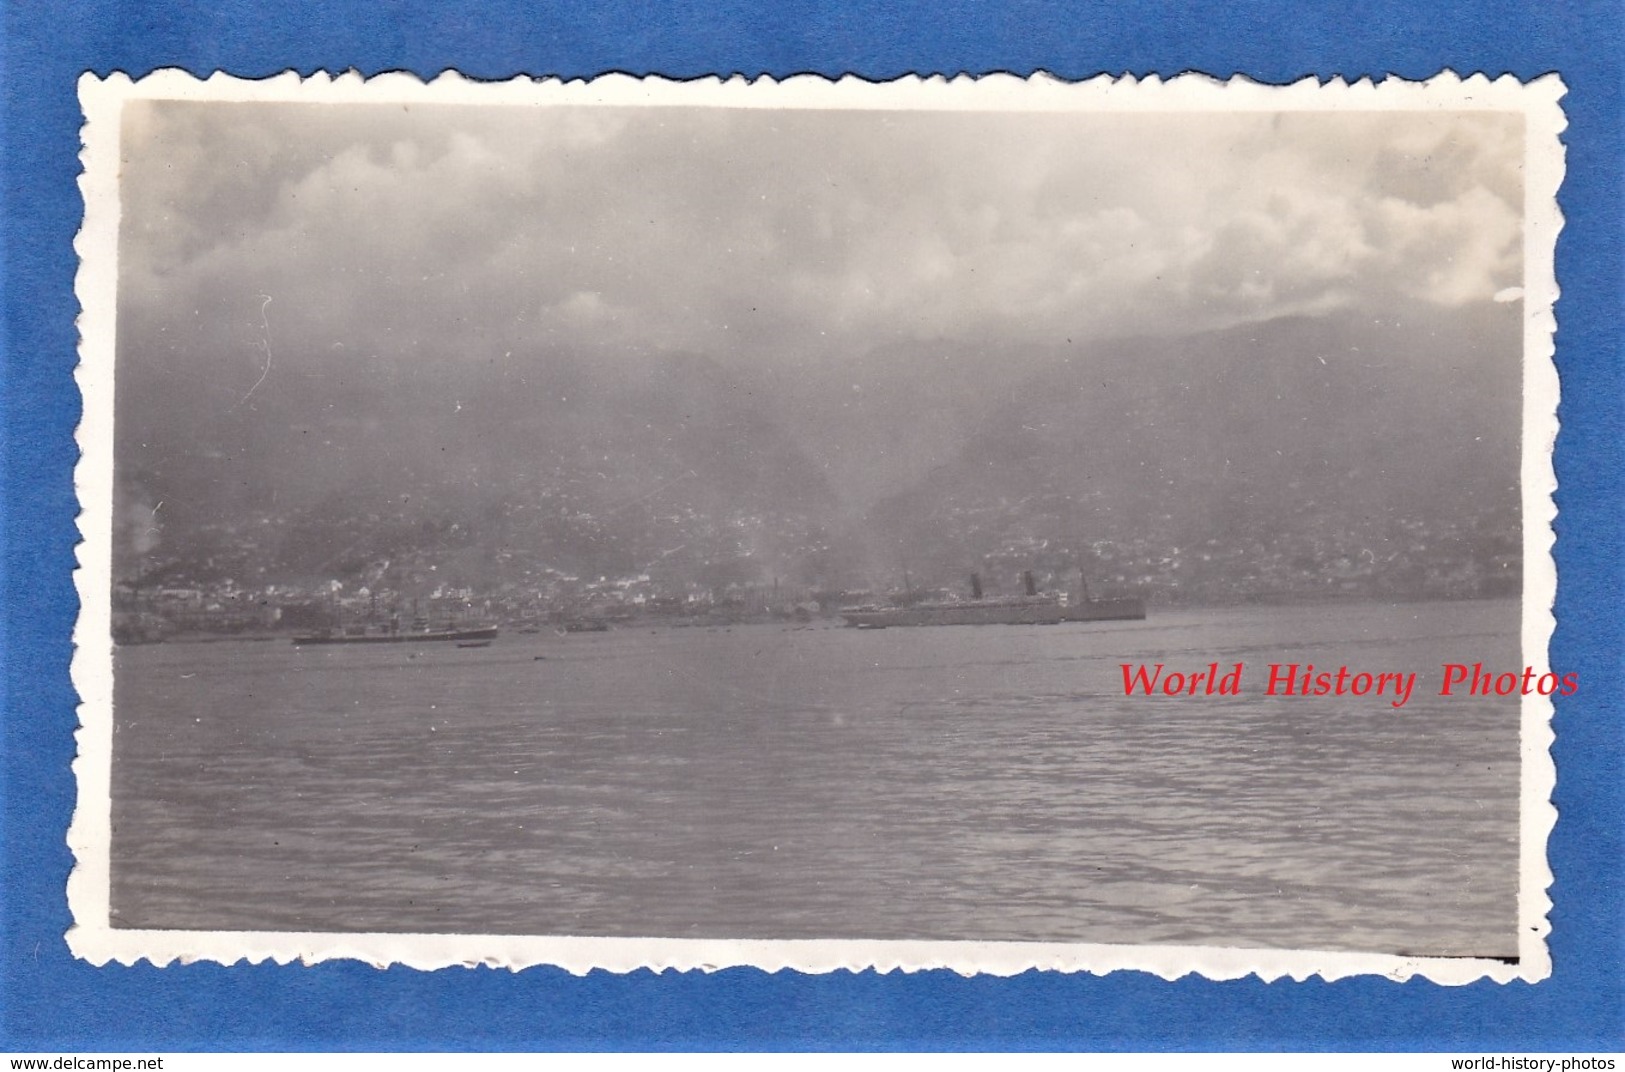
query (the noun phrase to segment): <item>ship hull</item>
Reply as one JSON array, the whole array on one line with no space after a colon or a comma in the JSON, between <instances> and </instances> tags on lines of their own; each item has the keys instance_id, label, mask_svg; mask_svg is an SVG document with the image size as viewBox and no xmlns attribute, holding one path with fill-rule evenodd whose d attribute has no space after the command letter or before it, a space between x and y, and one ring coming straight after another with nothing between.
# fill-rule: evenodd
<instances>
[{"instance_id":1,"label":"ship hull","mask_svg":"<svg viewBox=\"0 0 1625 1072\"><path fill-rule=\"evenodd\" d=\"M878 628L920 626L1019 624L1057 624L1065 622L1140 620L1147 616L1144 601L1138 598L1095 599L1081 604L1065 605L1050 601L1016 602L976 602L893 608L853 609L840 612L848 625L859 628Z\"/></svg>"},{"instance_id":2,"label":"ship hull","mask_svg":"<svg viewBox=\"0 0 1625 1072\"><path fill-rule=\"evenodd\" d=\"M473 642L494 640L500 631L496 626L472 629L361 635L325 634L295 636L291 641L297 646L352 644L388 644L414 642Z\"/></svg>"},{"instance_id":3,"label":"ship hull","mask_svg":"<svg viewBox=\"0 0 1625 1072\"><path fill-rule=\"evenodd\" d=\"M1143 620L1147 617L1145 601L1137 597L1121 597L1090 600L1067 606L1064 620L1069 622Z\"/></svg>"}]
</instances>

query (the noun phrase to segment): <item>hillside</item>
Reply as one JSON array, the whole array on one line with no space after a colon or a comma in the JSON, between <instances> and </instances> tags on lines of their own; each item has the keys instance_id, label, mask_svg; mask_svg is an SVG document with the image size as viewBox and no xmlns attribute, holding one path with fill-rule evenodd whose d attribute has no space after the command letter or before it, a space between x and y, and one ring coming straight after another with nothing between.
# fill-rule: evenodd
<instances>
[{"instance_id":1,"label":"hillside","mask_svg":"<svg viewBox=\"0 0 1625 1072\"><path fill-rule=\"evenodd\" d=\"M1253 577L1265 589L1264 563L1277 554L1307 559L1323 572L1344 556L1378 565L1410 546L1481 538L1480 558L1515 552L1520 428L1518 308L1482 308L1465 317L1425 316L1380 320L1349 315L1286 319L1179 339L1139 339L1057 355L1051 365L1021 382L1014 398L982 422L961 449L912 488L878 503L871 516L886 543L924 572L941 576L1002 554L1040 556L1054 568L1094 567L1100 553L1147 558L1207 556L1212 572Z\"/></svg>"},{"instance_id":2,"label":"hillside","mask_svg":"<svg viewBox=\"0 0 1625 1072\"><path fill-rule=\"evenodd\" d=\"M1146 586L1171 598L1229 599L1349 591L1371 594L1482 594L1516 584L1520 347L1518 305L1459 310L1289 318L1196 335L1010 350L963 341L891 343L823 367L795 367L769 359L734 368L691 353L542 352L493 361L364 359L286 355L255 389L182 381L150 361L120 384L117 575L128 579L304 583L393 575L412 584L533 585L548 571L589 577L653 571L676 585L787 582L821 588L889 586L906 570L925 586L949 586L980 569L996 591L1030 567L1055 585L1083 570L1105 586ZM167 400L188 393L198 403L179 415Z\"/></svg>"},{"instance_id":3,"label":"hillside","mask_svg":"<svg viewBox=\"0 0 1625 1072\"><path fill-rule=\"evenodd\" d=\"M281 374L235 412L223 407L190 423L134 423L146 400L127 399L121 416L119 576L153 572L305 581L360 576L380 560L454 561L451 574L473 584L520 579L540 568L595 574L646 568L653 560L695 564L758 555L769 573L775 559L797 551L835 501L823 474L762 410L760 393L704 358L678 354L630 368L579 355L555 354L522 367L479 368L433 365L380 391L378 376L353 368Z\"/></svg>"}]
</instances>

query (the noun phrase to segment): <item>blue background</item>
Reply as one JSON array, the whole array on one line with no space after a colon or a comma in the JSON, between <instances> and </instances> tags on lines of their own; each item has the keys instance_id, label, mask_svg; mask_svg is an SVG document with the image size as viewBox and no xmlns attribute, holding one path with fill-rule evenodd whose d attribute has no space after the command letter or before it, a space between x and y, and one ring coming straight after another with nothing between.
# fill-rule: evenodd
<instances>
[{"instance_id":1,"label":"blue background","mask_svg":"<svg viewBox=\"0 0 1625 1072\"><path fill-rule=\"evenodd\" d=\"M0 380L3 421L3 764L0 768L0 1050L714 1048L906 1048L1619 1050L1625 1043L1621 929L1622 817L1620 438L1620 375L1623 11L1616 3L1472 2L985 3L957 0L862 3L390 3L168 4L86 0L6 6L0 57L4 312ZM1527 78L1557 70L1569 86L1564 230L1558 248L1558 361L1564 393L1557 455L1559 592L1553 666L1580 674L1582 693L1557 706L1558 823L1551 845L1555 975L1544 983L1441 988L1422 981L1168 983L1142 974L965 979L949 974L804 976L755 972L574 977L552 970L377 971L362 965L92 968L71 958L64 943L74 715L68 668L73 617L75 347L72 240L79 222L77 78L82 71L144 73L166 65L260 77L285 70L463 72L472 76L638 74L858 74L874 79L921 73L1177 74L1188 70L1281 83L1312 75L1428 77L1445 68Z\"/></svg>"}]
</instances>

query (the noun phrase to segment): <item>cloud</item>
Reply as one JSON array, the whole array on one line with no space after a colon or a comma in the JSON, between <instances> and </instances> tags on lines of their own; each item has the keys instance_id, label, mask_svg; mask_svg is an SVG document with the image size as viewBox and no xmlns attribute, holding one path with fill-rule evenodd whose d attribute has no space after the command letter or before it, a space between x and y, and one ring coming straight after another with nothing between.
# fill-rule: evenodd
<instances>
[{"instance_id":1,"label":"cloud","mask_svg":"<svg viewBox=\"0 0 1625 1072\"><path fill-rule=\"evenodd\" d=\"M238 394L261 372L266 333L287 361L472 360L507 353L542 361L550 348L689 349L736 361L808 360L863 351L895 339L956 337L1027 342L1194 329L1303 311L1420 301L1449 306L1479 301L1521 281L1521 129L1515 117L1484 115L1106 116L781 112L710 109L423 109L162 103L133 108L127 122L121 288L127 349L157 367L208 367Z\"/></svg>"}]
</instances>

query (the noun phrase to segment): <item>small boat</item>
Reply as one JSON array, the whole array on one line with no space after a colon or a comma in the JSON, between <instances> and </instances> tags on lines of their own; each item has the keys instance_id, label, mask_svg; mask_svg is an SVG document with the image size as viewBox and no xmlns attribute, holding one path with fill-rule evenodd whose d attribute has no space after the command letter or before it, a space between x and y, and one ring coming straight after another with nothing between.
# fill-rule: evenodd
<instances>
[{"instance_id":1,"label":"small boat","mask_svg":"<svg viewBox=\"0 0 1625 1072\"><path fill-rule=\"evenodd\" d=\"M601 619L572 619L563 623L562 628L556 631L562 633L575 633L606 632L610 630L610 623Z\"/></svg>"},{"instance_id":2,"label":"small boat","mask_svg":"<svg viewBox=\"0 0 1625 1072\"><path fill-rule=\"evenodd\" d=\"M341 632L330 632L294 636L291 641L295 646L349 644L377 644L419 642L481 642L488 644L499 635L499 627L452 628L437 630L393 630L386 632L352 634Z\"/></svg>"},{"instance_id":3,"label":"small boat","mask_svg":"<svg viewBox=\"0 0 1625 1072\"><path fill-rule=\"evenodd\" d=\"M478 640L459 642L455 645L459 648L485 648L491 646L491 640L486 639L482 640Z\"/></svg>"}]
</instances>

